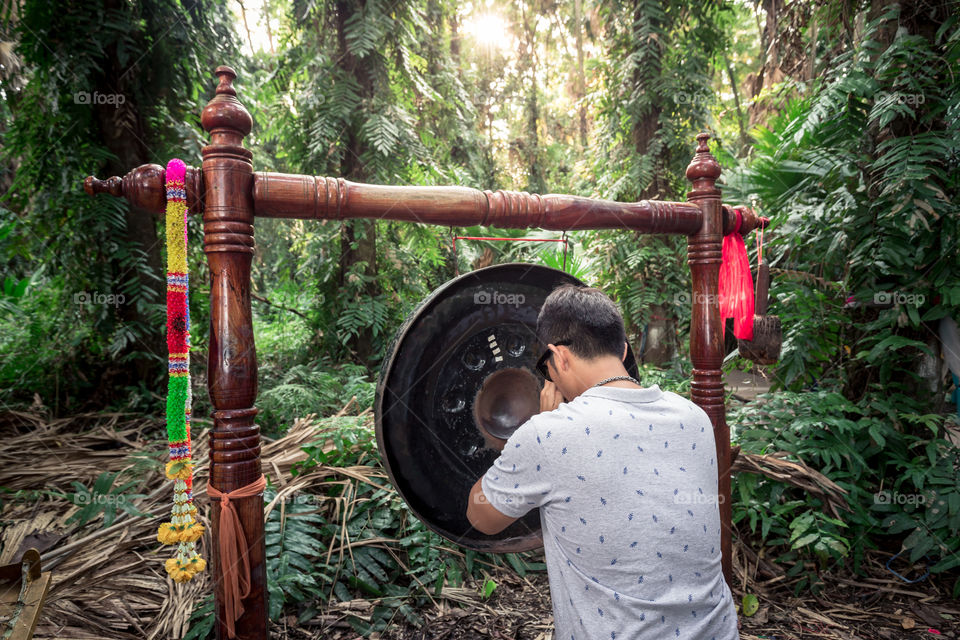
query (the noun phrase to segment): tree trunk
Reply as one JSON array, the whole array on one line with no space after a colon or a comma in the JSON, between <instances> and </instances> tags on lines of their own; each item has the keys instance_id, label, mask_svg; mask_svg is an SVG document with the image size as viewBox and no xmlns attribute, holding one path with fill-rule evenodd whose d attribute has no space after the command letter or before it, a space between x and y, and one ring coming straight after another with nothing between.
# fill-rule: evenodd
<instances>
[{"instance_id":1,"label":"tree trunk","mask_svg":"<svg viewBox=\"0 0 960 640\"><path fill-rule=\"evenodd\" d=\"M274 45L273 36L270 17L271 17L271 12L270 5L268 0L264 0L263 9L263 16L265 21L269 45L271 54L276 53Z\"/></svg>"},{"instance_id":2,"label":"tree trunk","mask_svg":"<svg viewBox=\"0 0 960 640\"><path fill-rule=\"evenodd\" d=\"M585 86L584 61L582 31L582 0L575 0L574 5L574 25L576 40L577 62L577 98L579 102L579 126L580 142L582 147L586 147L587 143L587 134L586 111L583 101L585 96Z\"/></svg>"},{"instance_id":3,"label":"tree trunk","mask_svg":"<svg viewBox=\"0 0 960 640\"><path fill-rule=\"evenodd\" d=\"M528 64L529 77L527 89L526 111L527 119L527 142L524 150L528 160L528 181L527 190L536 193L542 193L546 190L540 158L538 129L539 111L536 74L537 68L535 42L536 16L531 16L525 5L523 12L523 26L525 38L524 46L525 50L524 55Z\"/></svg>"},{"instance_id":4,"label":"tree trunk","mask_svg":"<svg viewBox=\"0 0 960 640\"><path fill-rule=\"evenodd\" d=\"M750 142L744 126L744 116L738 90L738 86L732 63L724 50L722 55L728 75L733 95L737 113L737 118L740 135L741 154Z\"/></svg>"},{"instance_id":5,"label":"tree trunk","mask_svg":"<svg viewBox=\"0 0 960 640\"><path fill-rule=\"evenodd\" d=\"M95 104L95 113L104 143L115 157L107 161L106 175L124 175L129 169L152 161L144 140L148 138L139 106L134 100L135 93L129 83L139 77L137 73L127 73L128 69L122 66L117 55L116 44L107 46L104 68L93 89L100 95L123 94L123 104ZM165 328L157 320L141 313L134 301L128 300L118 307L118 314L123 323L139 323L146 327L147 333L127 347L114 361L120 362L126 354L137 351L156 356L142 355L134 358L120 368L128 380L152 380L162 374L163 364L167 358ZM136 276L145 301L154 303L163 299L166 267L162 259L160 247L163 239L157 230L157 219L147 212L137 210L131 207L127 212L125 238L132 248L145 254L148 273L137 272ZM112 260L113 281L118 288L133 276L130 268ZM116 10L120 3L116 0L106 0L106 11Z\"/></svg>"},{"instance_id":6,"label":"tree trunk","mask_svg":"<svg viewBox=\"0 0 960 640\"><path fill-rule=\"evenodd\" d=\"M632 144L638 155L645 156L656 154L653 160L655 166L666 153L665 149L658 151L651 147L659 130L659 119L662 109L661 98L648 91L652 97L648 108L645 113L635 119L632 134ZM658 40L654 59L645 64L638 64L634 76L634 86L648 86L660 76L662 65L662 49L665 44ZM661 171L655 171L651 183L640 190L639 199L655 199L664 197ZM635 28L650 18L642 12L643 4L637 1L633 10L633 23Z\"/></svg>"},{"instance_id":7,"label":"tree trunk","mask_svg":"<svg viewBox=\"0 0 960 640\"><path fill-rule=\"evenodd\" d=\"M632 133L632 144L637 156L651 157L654 168L653 177L648 185L643 185L639 190L638 199L663 199L667 188L662 177L665 173L655 168L665 162L668 149L657 147L656 140L659 131L659 119L662 109L661 99L651 93L652 98L645 113L635 119ZM647 328L647 338L643 358L645 362L659 365L668 362L674 355L676 346L675 333L676 321L673 305L656 305L651 311L651 319ZM634 77L635 86L648 85L661 74L663 43L658 40L654 59L639 65ZM669 239L659 235L637 237L639 244L647 246L671 246ZM634 28L651 18L642 12L642 3L637 2L633 9L633 20Z\"/></svg>"},{"instance_id":8,"label":"tree trunk","mask_svg":"<svg viewBox=\"0 0 960 640\"><path fill-rule=\"evenodd\" d=\"M358 219L344 221L341 226L338 284L341 292L354 287L348 281L348 274L358 262L365 262L362 273L371 279L359 288L364 296L375 297L381 293L377 278L377 254L376 247L377 235L376 220ZM355 13L363 8L366 3L362 0L358 2L345 1L337 2L337 31L340 55L337 63L344 71L354 76L361 87L362 101L367 104L374 96L374 81L368 65L356 57L347 46L345 25ZM352 181L363 182L370 180L361 158L368 151L359 135L359 122L354 122L347 133L347 150L341 163L340 176ZM359 363L368 363L374 353L374 339L371 327L363 327L348 343L347 347L353 350Z\"/></svg>"},{"instance_id":9,"label":"tree trunk","mask_svg":"<svg viewBox=\"0 0 960 640\"><path fill-rule=\"evenodd\" d=\"M766 13L766 19L763 31L762 45L764 49L761 53L763 61L759 72L747 81L752 80L751 97L756 97L766 88L780 82L784 77L780 67L778 22L784 9L784 0L763 0L763 7ZM763 120L769 110L769 106L756 101L748 106L749 122L751 126Z\"/></svg>"},{"instance_id":10,"label":"tree trunk","mask_svg":"<svg viewBox=\"0 0 960 640\"><path fill-rule=\"evenodd\" d=\"M252 36L251 31L249 27L248 22L246 11L242 0L237 0L240 7L243 22L251 52L251 56L255 55L256 51L252 40Z\"/></svg>"}]
</instances>

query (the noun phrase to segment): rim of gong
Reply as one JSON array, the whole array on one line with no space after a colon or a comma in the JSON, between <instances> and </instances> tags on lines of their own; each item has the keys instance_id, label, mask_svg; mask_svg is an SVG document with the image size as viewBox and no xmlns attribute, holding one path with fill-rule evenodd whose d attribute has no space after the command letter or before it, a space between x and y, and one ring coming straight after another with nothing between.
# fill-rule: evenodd
<instances>
[{"instance_id":1,"label":"rim of gong","mask_svg":"<svg viewBox=\"0 0 960 640\"><path fill-rule=\"evenodd\" d=\"M525 269L552 272L571 283L581 286L588 286L570 273L544 265L513 262L494 265L471 271L449 280L430 293L404 321L389 346L389 361L381 367L377 382L374 407L375 421L375 434L382 463L394 488L417 518L430 529L452 542L474 550L490 552L516 552L539 548L542 544L539 535L542 528L525 535L499 539L491 537L488 542L456 535L425 518L412 504L403 488L397 482L385 447L382 415L386 382L396 362L396 356L405 339L420 318L431 311L445 292L463 283L466 279L486 276L497 271L509 271L521 268Z\"/></svg>"}]
</instances>

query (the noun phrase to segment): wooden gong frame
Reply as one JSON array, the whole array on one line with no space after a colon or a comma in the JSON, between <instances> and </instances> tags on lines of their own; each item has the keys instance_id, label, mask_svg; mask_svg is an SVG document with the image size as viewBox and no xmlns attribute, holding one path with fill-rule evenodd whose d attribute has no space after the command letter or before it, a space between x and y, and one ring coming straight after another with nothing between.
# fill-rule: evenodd
<instances>
[{"instance_id":1,"label":"wooden gong frame","mask_svg":"<svg viewBox=\"0 0 960 640\"><path fill-rule=\"evenodd\" d=\"M222 493L248 485L261 475L259 428L255 422L258 373L252 322L250 285L254 240L254 217L341 220L355 218L386 219L442 225L562 230L585 229L628 229L650 234L682 234L688 237L688 257L692 278L690 353L694 368L690 399L704 409L713 424L718 462L718 498L722 525L721 540L723 573L729 585L732 579L731 550L731 452L721 369L723 356L718 291L722 236L734 232L738 216L732 206L722 204L717 182L722 170L708 149L709 134L699 133L697 150L685 174L693 185L686 202L646 201L623 203L566 195L540 195L508 191L482 191L464 187L390 186L354 183L343 179L253 171L252 152L242 147L253 121L232 85L237 73L222 65L215 70L220 82L201 116L202 127L210 134L210 143L202 149L202 167L186 169L186 196L190 214L203 214L204 246L210 270L210 345L208 361L208 391L214 408L209 457L210 483ZM237 639L260 640L267 639L267 619L263 495L233 500L248 541L252 590L242 602L245 612L236 622ZM150 163L102 181L90 175L83 183L87 194L105 193L126 198L133 206L163 216L166 204L164 168ZM217 638L226 638L223 592L217 545L210 548L215 586ZM744 207L738 233L745 234L769 222ZM211 526L214 541L219 531L219 509L212 509Z\"/></svg>"}]
</instances>

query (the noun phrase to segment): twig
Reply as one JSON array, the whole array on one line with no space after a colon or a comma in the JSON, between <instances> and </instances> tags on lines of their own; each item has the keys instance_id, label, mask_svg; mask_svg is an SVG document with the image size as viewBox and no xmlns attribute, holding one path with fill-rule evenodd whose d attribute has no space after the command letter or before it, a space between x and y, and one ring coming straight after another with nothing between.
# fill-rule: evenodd
<instances>
[{"instance_id":1,"label":"twig","mask_svg":"<svg viewBox=\"0 0 960 640\"><path fill-rule=\"evenodd\" d=\"M305 320L309 320L308 316L295 309L290 308L276 303L274 303L263 297L257 295L251 292L250 296L254 299L279 309L293 313L305 319Z\"/></svg>"},{"instance_id":2,"label":"twig","mask_svg":"<svg viewBox=\"0 0 960 640\"><path fill-rule=\"evenodd\" d=\"M832 289L839 290L843 287L842 283L833 282L806 272L794 270L774 268L770 268L770 275L780 275L813 282L820 285L823 289Z\"/></svg>"}]
</instances>

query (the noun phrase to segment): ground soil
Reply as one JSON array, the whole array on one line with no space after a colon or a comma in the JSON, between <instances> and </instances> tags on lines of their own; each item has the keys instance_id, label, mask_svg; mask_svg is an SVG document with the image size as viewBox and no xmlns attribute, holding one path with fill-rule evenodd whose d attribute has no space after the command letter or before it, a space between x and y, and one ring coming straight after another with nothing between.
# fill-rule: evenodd
<instances>
[{"instance_id":1,"label":"ground soil","mask_svg":"<svg viewBox=\"0 0 960 640\"><path fill-rule=\"evenodd\" d=\"M884 566L889 555L872 551L864 563L867 575L859 576L847 570L837 569L822 576L824 586L818 596L806 591L794 596L795 581L781 577L759 582L749 579L752 594L759 595L760 608L753 616L739 615L741 640L802 640L813 639L846 640L900 640L946 638L960 638L960 601L949 597L953 579L931 579L909 584L892 575ZM546 573L529 573L522 578L507 569L493 576L499 585L489 599L460 606L442 600L419 611L426 623L419 628L404 621L382 633L371 637L378 640L553 640L552 610ZM328 611L320 624L276 625L271 632L275 638L353 640L359 637L342 616ZM743 565L735 567L741 579L732 588L737 603L743 598L742 578L746 569ZM479 593L480 586L468 584L464 587ZM738 557L750 557L741 548Z\"/></svg>"}]
</instances>

